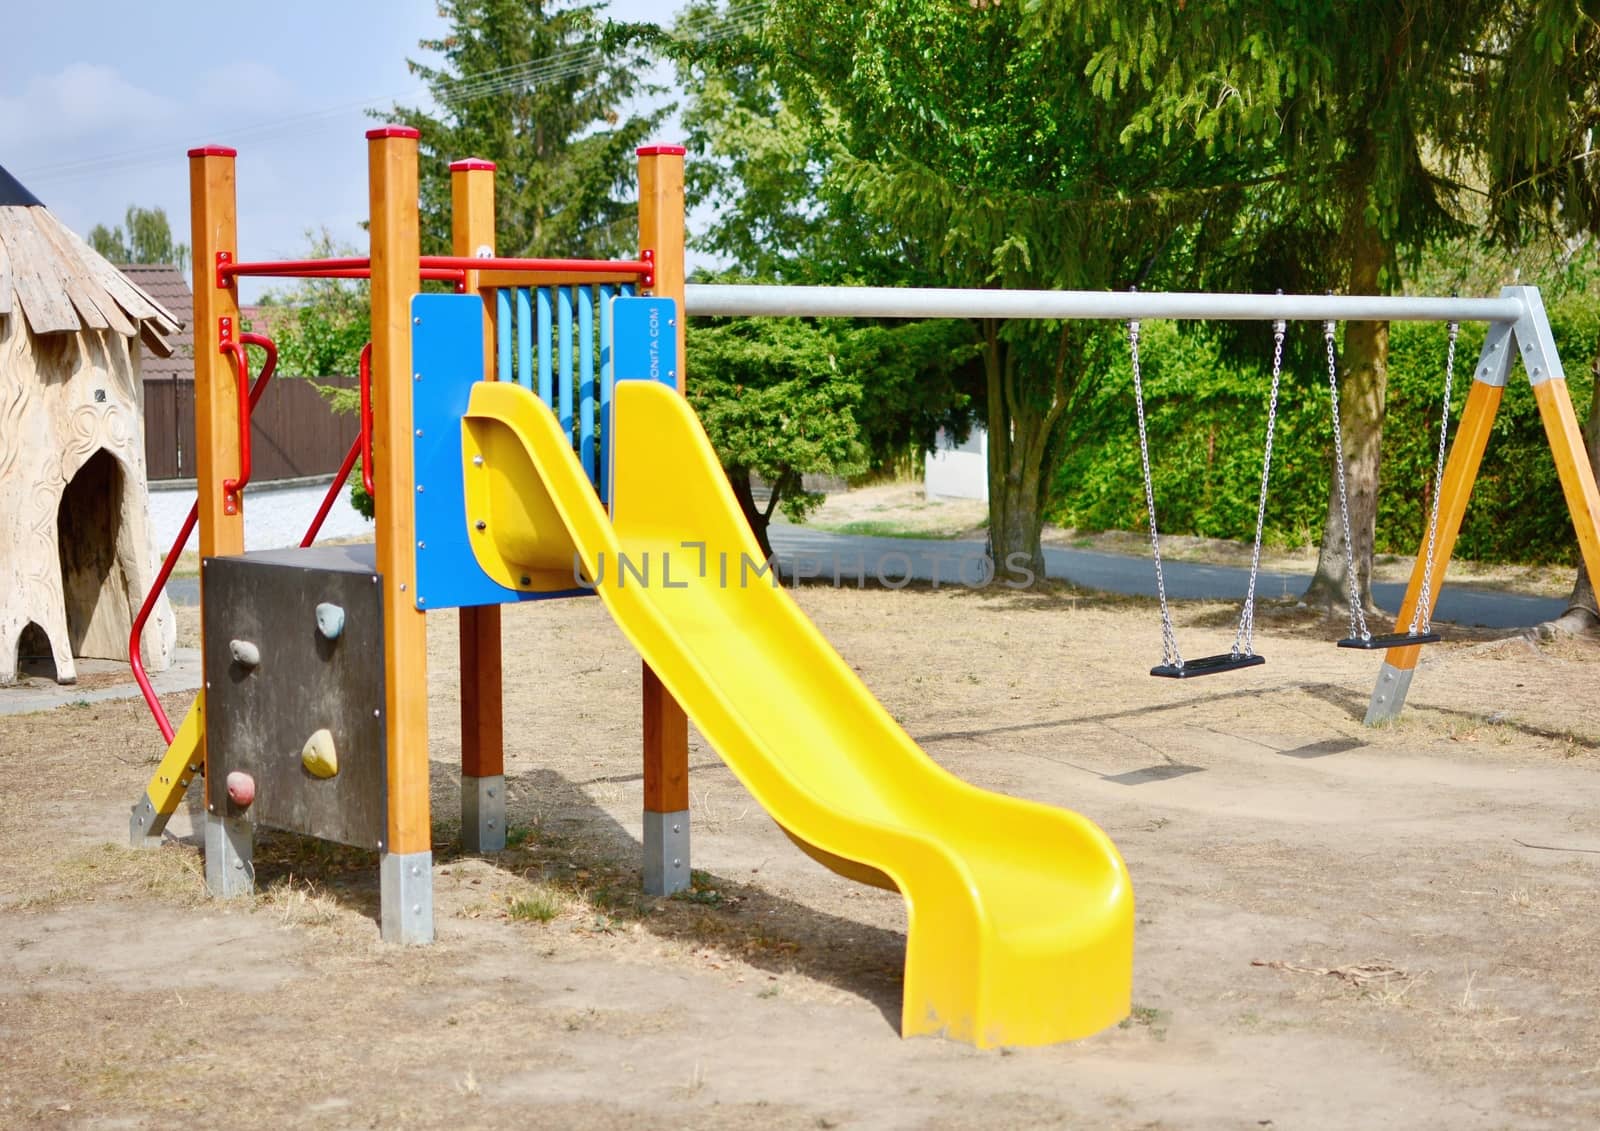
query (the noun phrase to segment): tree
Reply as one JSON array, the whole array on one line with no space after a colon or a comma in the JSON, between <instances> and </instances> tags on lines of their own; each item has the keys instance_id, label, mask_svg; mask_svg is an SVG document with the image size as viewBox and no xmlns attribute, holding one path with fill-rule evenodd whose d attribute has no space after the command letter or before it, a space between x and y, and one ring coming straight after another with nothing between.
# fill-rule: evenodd
<instances>
[{"instance_id":1,"label":"tree","mask_svg":"<svg viewBox=\"0 0 1600 1131\"><path fill-rule=\"evenodd\" d=\"M794 319L738 319L698 329L689 339L690 399L716 449L763 555L772 556L767 527L779 505L796 522L821 501L823 495L804 489L804 474L849 476L865 469L865 452L854 412L863 397L862 376L841 366L835 330ZM754 479L760 477L770 488L765 501L756 499Z\"/></svg>"},{"instance_id":2,"label":"tree","mask_svg":"<svg viewBox=\"0 0 1600 1131\"><path fill-rule=\"evenodd\" d=\"M331 376L350 376L357 372L360 353L371 337L369 287L365 281L303 278L282 289L266 291L260 301L279 350L278 374L314 380ZM303 258L321 259L360 255L359 250L336 240L327 228L305 234L308 246ZM322 389L340 411L355 411L355 399L347 389Z\"/></svg>"},{"instance_id":3,"label":"tree","mask_svg":"<svg viewBox=\"0 0 1600 1131\"><path fill-rule=\"evenodd\" d=\"M736 358L720 344L703 355L699 329L689 339L689 393L707 420L740 421L737 433L712 427L712 436L757 538L766 546L766 525L777 509L800 519L822 496L803 489L802 476L888 467L931 447L941 426L965 434L976 372L976 339L970 324L952 321L915 323L837 319L824 321L783 320L776 329L725 322L709 333L748 344ZM701 4L686 10L663 45L678 61L680 84L689 94L682 118L689 153L686 188L693 213L705 219L691 238L691 247L731 265L722 280L805 283L889 282L906 275L905 252L893 230L865 222L860 204L832 172L840 149L825 130L811 128L786 104L769 67L714 6ZM829 411L841 445L795 442L785 422L809 416L812 389L848 381L858 393L834 400ZM785 451L784 474L761 472L770 493L759 507L749 489L747 450ZM755 364L758 342L776 349L780 341L792 375L776 382L763 376ZM749 413L737 401L761 387L765 409ZM807 380L796 380L797 365L809 362L819 367Z\"/></svg>"},{"instance_id":4,"label":"tree","mask_svg":"<svg viewBox=\"0 0 1600 1131\"><path fill-rule=\"evenodd\" d=\"M361 351L371 339L369 285L364 281L302 278L284 289L265 292L261 301L266 329L278 347L278 376L308 379L339 413L353 413L359 411L359 391L321 382L328 377L357 375ZM306 258L344 257L360 254L356 248L338 242L326 228L307 234ZM359 459L351 484L351 505L368 519L373 517L372 499L363 489Z\"/></svg>"},{"instance_id":5,"label":"tree","mask_svg":"<svg viewBox=\"0 0 1600 1131\"><path fill-rule=\"evenodd\" d=\"M1507 5L1507 16L1496 37L1497 50L1486 54L1484 79L1478 84L1494 238L1506 246L1518 247L1539 235L1565 241L1600 238L1600 168L1595 164L1593 147L1600 122L1600 4L1592 0L1527 0ZM1600 630L1600 609L1595 584L1580 556L1567 610L1554 626L1565 631ZM1594 388L1584 433L1591 468L1600 476L1600 345L1588 365Z\"/></svg>"},{"instance_id":6,"label":"tree","mask_svg":"<svg viewBox=\"0 0 1600 1131\"><path fill-rule=\"evenodd\" d=\"M1232 154L1254 146L1276 172L1258 185L1240 232L1239 255L1218 258L1205 274L1208 284L1230 289L1332 289L1361 294L1391 294L1402 286L1403 269L1435 239L1462 229L1465 212L1458 172L1472 155L1470 97L1480 50L1505 0L1393 0L1366 7L1359 19L1344 5L1285 5L1274 0L1245 0L1196 12L1175 6L1098 0L1073 9L1097 45L1086 74L1106 98L1134 98L1142 103L1124 131L1123 144L1155 143L1165 148L1181 137L1197 137L1215 154ZM1351 323L1345 332L1341 397L1353 556L1363 601L1368 604L1387 379L1388 323ZM1329 609L1348 603L1349 584L1337 488L1331 475L1320 557L1306 600ZM1057 27L1070 19L1061 9L1039 4L1041 26Z\"/></svg>"},{"instance_id":7,"label":"tree","mask_svg":"<svg viewBox=\"0 0 1600 1131\"><path fill-rule=\"evenodd\" d=\"M785 212L767 205L774 236L812 247L799 222L825 213L832 242L874 250L880 272L835 280L975 287L1112 288L1171 267L1159 255L1175 229L1189 225L1196 240L1210 229L1198 221L1208 207L1223 215L1233 188L1217 188L1216 173L1244 164L1225 155L1196 166L1197 146L1118 145L1120 105L1093 94L1080 78L1090 56L1076 28L1049 28L1042 34L1012 6L929 5L908 0L779 2L772 5L751 61L771 76L778 106L806 133L787 155L799 184L811 179L818 194ZM1088 364L1093 336L1118 331L1067 324L987 321L975 325L990 454L990 539L1000 569L1019 561L1042 577L1041 514L1069 412L1094 379ZM1166 183L1193 183L1199 177L1214 191L1181 196L1161 191Z\"/></svg>"},{"instance_id":8,"label":"tree","mask_svg":"<svg viewBox=\"0 0 1600 1131\"><path fill-rule=\"evenodd\" d=\"M641 96L660 93L641 79L649 64L644 55L607 34L601 4L566 4L544 0L439 0L439 16L450 24L448 34L419 44L441 58L435 66L408 59L410 70L425 81L440 112L397 106L383 117L420 130L423 252L448 254L450 243L450 161L476 156L496 162L497 254L508 256L630 257L638 252L636 206L627 193L634 179L634 153L666 115L667 108L624 116L624 109Z\"/></svg>"},{"instance_id":9,"label":"tree","mask_svg":"<svg viewBox=\"0 0 1600 1131\"><path fill-rule=\"evenodd\" d=\"M181 272L188 272L189 250L186 244L174 242L166 213L159 207L147 209L130 205L125 214L126 233L123 227L108 228L102 224L94 225L88 236L89 245L113 264L175 264Z\"/></svg>"}]
</instances>

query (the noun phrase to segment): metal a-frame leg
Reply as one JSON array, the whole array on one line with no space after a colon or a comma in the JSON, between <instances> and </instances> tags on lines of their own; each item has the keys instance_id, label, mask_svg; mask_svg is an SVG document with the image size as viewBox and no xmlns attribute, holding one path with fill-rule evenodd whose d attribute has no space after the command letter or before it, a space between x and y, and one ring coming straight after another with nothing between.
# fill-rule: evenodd
<instances>
[{"instance_id":1,"label":"metal a-frame leg","mask_svg":"<svg viewBox=\"0 0 1600 1131\"><path fill-rule=\"evenodd\" d=\"M1430 601L1436 602L1465 510L1503 393L1512 360L1513 324L1491 324L1480 355L1454 442L1451 447L1440 491L1438 522L1433 541ZM1414 644L1392 648L1387 652L1371 697L1365 723L1370 726L1393 720L1402 710L1422 648ZM1423 579L1428 571L1429 543L1424 538L1396 622L1396 632L1410 624L1421 597Z\"/></svg>"},{"instance_id":2,"label":"metal a-frame leg","mask_svg":"<svg viewBox=\"0 0 1600 1131\"><path fill-rule=\"evenodd\" d=\"M1497 324L1490 327L1441 490L1440 530L1436 542L1434 576L1441 581L1510 368L1512 343L1519 352L1543 422L1586 568L1592 577L1600 577L1600 497L1539 290L1532 287L1503 287L1501 296L1521 300L1525 313L1514 325ZM1403 706L1420 650L1414 646L1390 650L1374 690L1366 719L1369 725L1395 718ZM1424 545L1398 620L1408 624L1420 590Z\"/></svg>"}]
</instances>

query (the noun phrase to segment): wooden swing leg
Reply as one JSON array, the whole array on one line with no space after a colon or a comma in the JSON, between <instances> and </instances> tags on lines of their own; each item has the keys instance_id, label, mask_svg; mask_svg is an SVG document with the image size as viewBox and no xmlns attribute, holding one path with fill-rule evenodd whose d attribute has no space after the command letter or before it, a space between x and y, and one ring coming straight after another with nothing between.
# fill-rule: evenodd
<instances>
[{"instance_id":1,"label":"wooden swing leg","mask_svg":"<svg viewBox=\"0 0 1600 1131\"><path fill-rule=\"evenodd\" d=\"M1504 390L1505 366L1489 370L1490 381L1482 376L1485 367L1480 363L1478 377L1472 383L1447 463L1440 492L1438 524L1433 541L1430 603L1418 623L1430 621L1472 488ZM1409 626L1419 610L1423 580L1428 568L1429 544L1423 541L1396 622L1396 635L1406 637L1406 642L1390 647L1372 695L1365 721L1368 726L1394 718L1401 708L1418 660L1421 641L1412 641L1401 626ZM1491 340L1485 344L1485 354L1491 349L1497 327L1491 327ZM1509 327L1504 332L1509 345Z\"/></svg>"},{"instance_id":2,"label":"wooden swing leg","mask_svg":"<svg viewBox=\"0 0 1600 1131\"><path fill-rule=\"evenodd\" d=\"M1583 561L1591 578L1600 578L1600 495L1593 470L1589 462L1582 432L1571 403L1565 378L1556 378L1533 385L1535 397L1552 451L1569 512L1572 518Z\"/></svg>"}]
</instances>

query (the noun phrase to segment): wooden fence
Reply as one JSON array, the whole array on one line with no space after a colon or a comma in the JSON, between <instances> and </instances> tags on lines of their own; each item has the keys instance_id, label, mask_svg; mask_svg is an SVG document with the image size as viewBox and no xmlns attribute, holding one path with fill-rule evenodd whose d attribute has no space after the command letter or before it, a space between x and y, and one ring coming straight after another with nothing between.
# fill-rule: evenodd
<instances>
[{"instance_id":1,"label":"wooden fence","mask_svg":"<svg viewBox=\"0 0 1600 1131\"><path fill-rule=\"evenodd\" d=\"M252 480L256 482L330 474L337 470L357 432L356 414L336 414L323 396L306 380L285 377L273 380L252 417ZM185 479L194 477L194 385L190 380L146 380L143 385L147 471L149 480ZM321 378L321 384L354 389L355 378Z\"/></svg>"}]
</instances>

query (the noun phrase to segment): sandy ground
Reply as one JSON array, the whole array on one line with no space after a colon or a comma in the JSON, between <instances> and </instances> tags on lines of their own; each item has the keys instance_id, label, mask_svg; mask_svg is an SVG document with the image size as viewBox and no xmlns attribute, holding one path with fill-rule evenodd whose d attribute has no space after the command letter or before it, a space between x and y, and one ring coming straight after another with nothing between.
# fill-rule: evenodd
<instances>
[{"instance_id":1,"label":"sandy ground","mask_svg":"<svg viewBox=\"0 0 1600 1131\"><path fill-rule=\"evenodd\" d=\"M695 892L658 901L639 895L638 662L595 600L507 611L508 747L514 850L483 860L459 852L454 617L431 617L437 945L403 949L379 943L373 856L274 833L257 841L258 897L207 902L192 839L141 852L122 848L128 811L161 749L138 700L0 719L0 1126L86 1128L616 1127L621 1128L1591 1128L1600 1124L1600 645L1584 641L1462 640L1430 649L1401 724L1373 731L1360 725L1377 658L1331 647L1334 629L1267 607L1257 616L1265 667L1200 681L1147 679L1159 639L1149 603L1050 593L804 589L797 598L891 711L941 764L981 785L1083 811L1110 832L1127 859L1138 899L1135 1011L1127 1024L1071 1046L989 1052L896 1034L905 914L899 897L834 878L795 849L697 738L692 752ZM1179 614L1191 654L1223 649L1235 609L1192 605Z\"/></svg>"}]
</instances>

